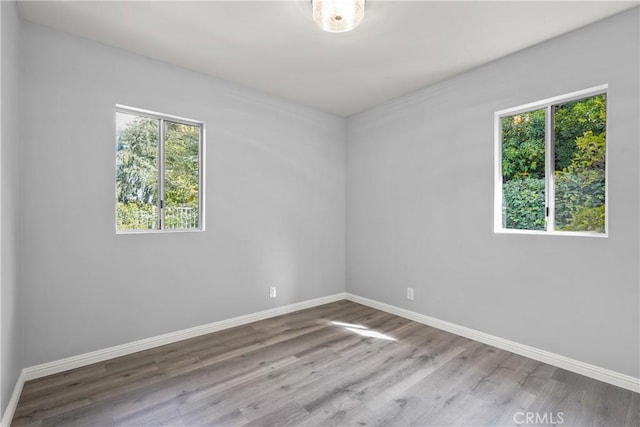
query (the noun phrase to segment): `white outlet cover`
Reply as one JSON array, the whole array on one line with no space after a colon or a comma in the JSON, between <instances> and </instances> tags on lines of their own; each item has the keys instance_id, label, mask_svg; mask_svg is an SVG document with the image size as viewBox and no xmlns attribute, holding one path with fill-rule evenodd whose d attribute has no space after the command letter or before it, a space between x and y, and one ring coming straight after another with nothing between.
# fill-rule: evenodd
<instances>
[{"instance_id":1,"label":"white outlet cover","mask_svg":"<svg viewBox=\"0 0 640 427\"><path fill-rule=\"evenodd\" d=\"M414 300L414 289L412 288L407 288L407 299L412 300Z\"/></svg>"},{"instance_id":2,"label":"white outlet cover","mask_svg":"<svg viewBox=\"0 0 640 427\"><path fill-rule=\"evenodd\" d=\"M272 298L276 298L277 294L277 292L276 287L270 287L269 290L269 297Z\"/></svg>"}]
</instances>

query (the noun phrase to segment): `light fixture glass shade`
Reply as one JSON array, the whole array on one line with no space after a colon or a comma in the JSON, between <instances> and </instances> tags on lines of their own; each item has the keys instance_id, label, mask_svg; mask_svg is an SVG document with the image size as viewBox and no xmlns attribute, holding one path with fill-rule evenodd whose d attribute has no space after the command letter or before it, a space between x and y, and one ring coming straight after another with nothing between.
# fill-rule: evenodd
<instances>
[{"instance_id":1,"label":"light fixture glass shade","mask_svg":"<svg viewBox=\"0 0 640 427\"><path fill-rule=\"evenodd\" d=\"M312 0L313 19L322 30L329 32L345 32L353 29L360 24L364 16L365 0Z\"/></svg>"}]
</instances>

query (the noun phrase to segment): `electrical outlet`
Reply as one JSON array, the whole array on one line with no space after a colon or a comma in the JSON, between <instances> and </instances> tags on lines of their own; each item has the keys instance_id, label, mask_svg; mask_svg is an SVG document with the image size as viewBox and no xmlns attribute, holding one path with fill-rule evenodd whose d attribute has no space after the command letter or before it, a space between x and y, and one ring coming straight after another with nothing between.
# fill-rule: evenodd
<instances>
[{"instance_id":1,"label":"electrical outlet","mask_svg":"<svg viewBox=\"0 0 640 427\"><path fill-rule=\"evenodd\" d=\"M269 290L269 298L276 298L277 296L277 294L276 287L270 287Z\"/></svg>"},{"instance_id":2,"label":"electrical outlet","mask_svg":"<svg viewBox=\"0 0 640 427\"><path fill-rule=\"evenodd\" d=\"M407 299L410 300L414 300L414 289L410 287L408 288L407 289Z\"/></svg>"}]
</instances>

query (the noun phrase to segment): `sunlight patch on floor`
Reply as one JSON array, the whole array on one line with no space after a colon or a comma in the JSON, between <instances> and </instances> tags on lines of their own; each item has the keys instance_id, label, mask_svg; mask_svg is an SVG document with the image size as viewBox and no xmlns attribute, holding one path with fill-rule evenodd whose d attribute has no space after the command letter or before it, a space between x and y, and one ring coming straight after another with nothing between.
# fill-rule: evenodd
<instances>
[{"instance_id":1,"label":"sunlight patch on floor","mask_svg":"<svg viewBox=\"0 0 640 427\"><path fill-rule=\"evenodd\" d=\"M331 321L331 324L344 327L347 330L357 334L365 337L382 339L387 340L396 341L396 339L388 335L372 330L368 329L366 326L335 321Z\"/></svg>"}]
</instances>

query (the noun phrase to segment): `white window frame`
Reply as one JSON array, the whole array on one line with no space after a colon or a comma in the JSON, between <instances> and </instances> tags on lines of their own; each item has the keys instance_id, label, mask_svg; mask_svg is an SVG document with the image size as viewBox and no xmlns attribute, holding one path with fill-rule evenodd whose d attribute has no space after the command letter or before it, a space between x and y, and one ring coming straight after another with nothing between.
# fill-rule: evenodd
<instances>
[{"instance_id":1,"label":"white window frame","mask_svg":"<svg viewBox=\"0 0 640 427\"><path fill-rule=\"evenodd\" d=\"M494 139L495 143L494 186L494 232L502 234L523 234L607 238L609 217L608 182L609 160L608 151L609 121L608 106L609 102L608 83L590 88L498 111L494 113ZM606 95L606 107L607 111L605 129L606 134L605 151L605 228L604 233L583 231L554 231L555 209L554 164L554 110L553 106L602 94ZM545 118L545 230L532 230L508 229L503 227L503 190L502 167L502 118L508 116L537 110L546 108Z\"/></svg>"},{"instance_id":2,"label":"white window frame","mask_svg":"<svg viewBox=\"0 0 640 427\"><path fill-rule=\"evenodd\" d=\"M205 122L157 112L124 105L116 104L114 115L114 123L117 113L121 113L133 115L159 120L158 165L158 199L157 206L159 214L158 224L158 228L154 229L126 230L119 230L117 227L117 221L114 217L114 225L116 229L116 234L166 233L171 233L198 232L205 231L205 205L204 201L205 187L205 167L204 163L205 153ZM165 197L165 153L164 122L166 121L192 126L200 128L198 147L198 177L199 181L198 188L198 228L184 229L166 229L164 222L165 205L164 201Z\"/></svg>"}]
</instances>

